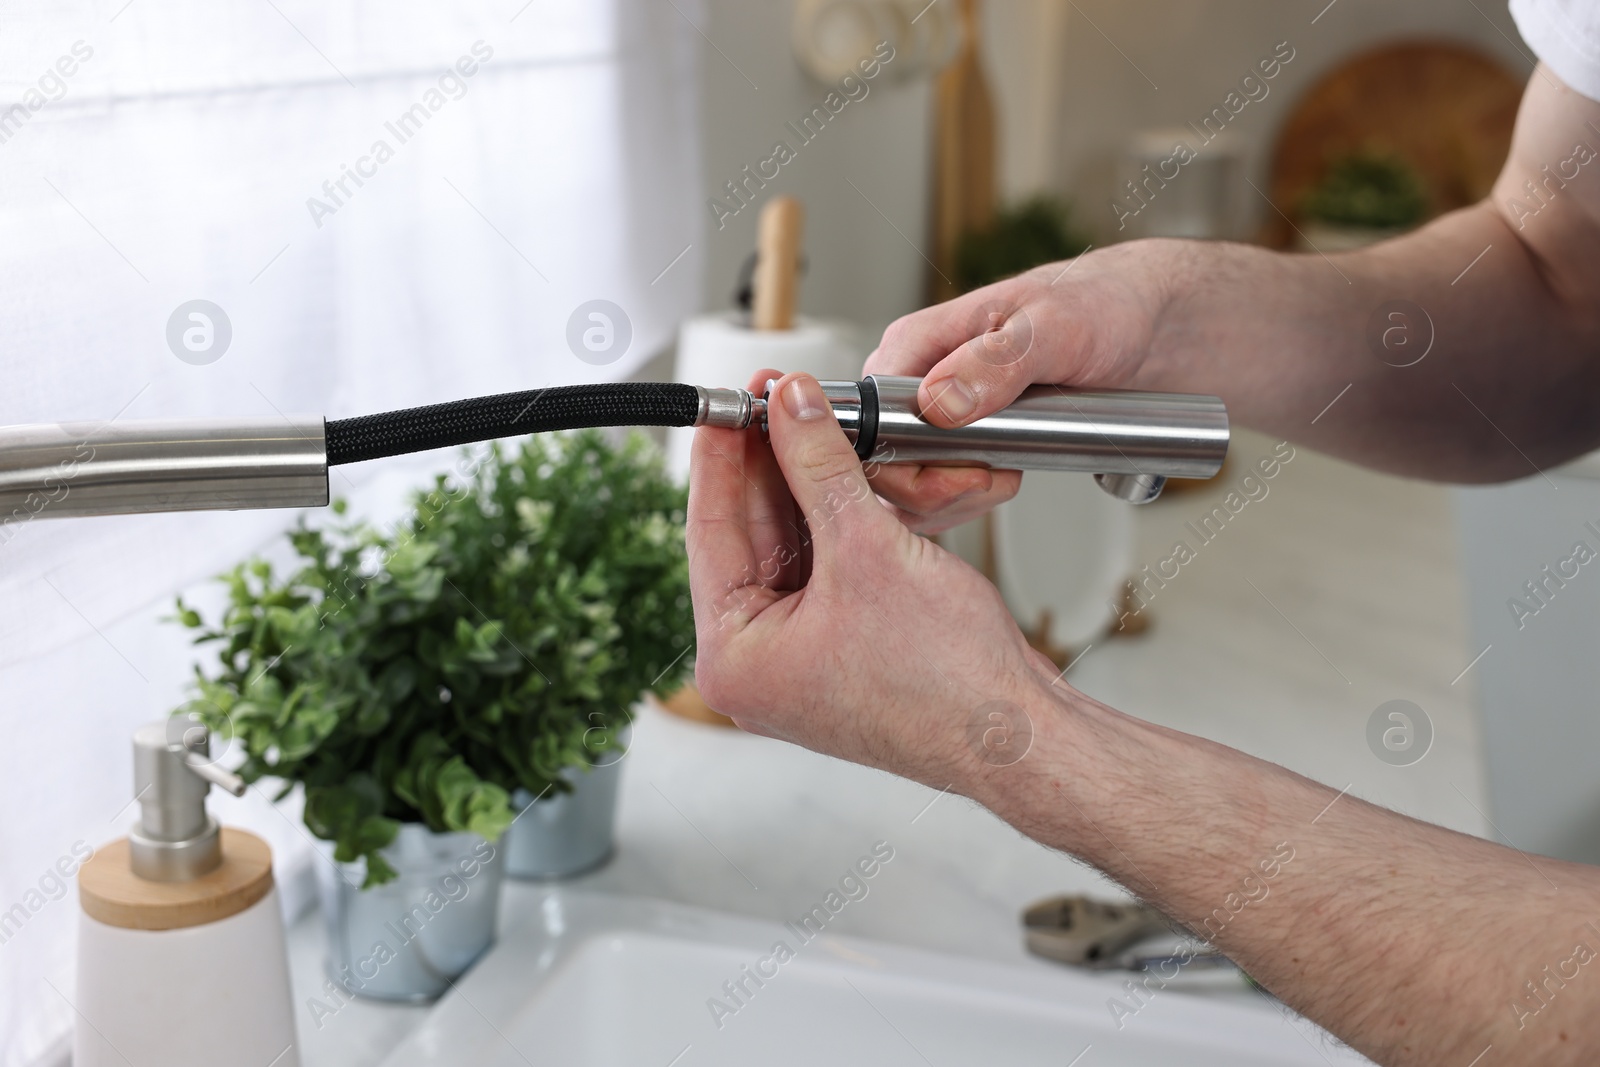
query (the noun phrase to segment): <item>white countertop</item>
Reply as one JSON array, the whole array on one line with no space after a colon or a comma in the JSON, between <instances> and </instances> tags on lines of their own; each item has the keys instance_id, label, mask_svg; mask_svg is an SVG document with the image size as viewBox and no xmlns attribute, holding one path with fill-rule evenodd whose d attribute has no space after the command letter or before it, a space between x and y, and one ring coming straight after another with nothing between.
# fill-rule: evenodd
<instances>
[{"instance_id":1,"label":"white countertop","mask_svg":"<svg viewBox=\"0 0 1600 1067\"><path fill-rule=\"evenodd\" d=\"M1074 685L1132 713L1229 743L1370 799L1467 832L1483 833L1483 787L1470 672L1452 684L1475 652L1468 647L1449 506L1445 489L1367 474L1301 450L1263 500L1253 503L1150 606L1154 626L1143 638L1097 642L1068 676ZM1034 843L964 799L766 739L690 723L648 707L639 716L623 780L616 856L609 865L568 885L666 899L781 921L804 913L878 840L891 843L896 857L872 883L869 896L838 915L837 932L1001 961L1023 960L1017 912L1037 898L1068 891L1120 896L1117 889L1071 859ZM323 986L321 925L315 914L295 925L289 938L305 1067L359 1067L380 1062L429 1009L358 1001L318 1028L305 1004ZM1394 697L1414 700L1430 715L1437 733L1432 752L1411 768L1385 765L1366 748L1365 724L1373 709ZM1183 524L1210 510L1211 490L1174 495L1140 511L1139 564L1165 557ZM535 906L542 888L508 882L502 915ZM1244 462L1270 453L1272 442L1240 432L1233 451Z\"/></svg>"}]
</instances>

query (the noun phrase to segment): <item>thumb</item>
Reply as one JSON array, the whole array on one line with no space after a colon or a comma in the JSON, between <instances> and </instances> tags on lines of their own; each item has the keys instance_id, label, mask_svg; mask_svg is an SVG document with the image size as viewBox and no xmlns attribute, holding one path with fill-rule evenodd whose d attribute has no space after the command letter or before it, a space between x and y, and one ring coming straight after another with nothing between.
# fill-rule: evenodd
<instances>
[{"instance_id":1,"label":"thumb","mask_svg":"<svg viewBox=\"0 0 1600 1067\"><path fill-rule=\"evenodd\" d=\"M930 369L918 393L922 416L934 425L950 428L962 426L993 413L1012 403L1035 380L1034 338L1031 318L1024 309L992 300L981 307L967 329L970 338Z\"/></svg>"},{"instance_id":2,"label":"thumb","mask_svg":"<svg viewBox=\"0 0 1600 1067\"><path fill-rule=\"evenodd\" d=\"M840 545L852 538L882 539L896 537L903 527L875 498L857 454L840 427L815 377L792 373L780 379L769 397L768 414L769 434L776 459L802 516L809 526L814 560L837 555Z\"/></svg>"}]
</instances>

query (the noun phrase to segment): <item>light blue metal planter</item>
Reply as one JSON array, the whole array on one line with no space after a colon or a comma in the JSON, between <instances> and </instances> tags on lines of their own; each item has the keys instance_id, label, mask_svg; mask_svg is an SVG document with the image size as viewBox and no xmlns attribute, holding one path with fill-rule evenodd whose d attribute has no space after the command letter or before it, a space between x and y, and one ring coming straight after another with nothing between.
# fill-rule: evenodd
<instances>
[{"instance_id":1,"label":"light blue metal planter","mask_svg":"<svg viewBox=\"0 0 1600 1067\"><path fill-rule=\"evenodd\" d=\"M322 862L317 863L318 893L328 937L327 972L336 984L352 994L381 1000L426 1001L439 996L489 948L495 938L500 892L505 867L503 842L494 844L473 833L436 833L419 824L405 824L383 855L399 874L392 882L361 890L366 863L338 863L332 859L332 844L322 843Z\"/></svg>"},{"instance_id":2,"label":"light blue metal planter","mask_svg":"<svg viewBox=\"0 0 1600 1067\"><path fill-rule=\"evenodd\" d=\"M573 786L570 793L552 794L537 800L524 789L513 794L513 805L522 811L504 837L507 874L518 879L552 880L571 877L605 864L614 850L615 819L623 758L632 730L627 727L620 736L623 748L604 752L602 763L585 769L567 768L561 776Z\"/></svg>"}]
</instances>

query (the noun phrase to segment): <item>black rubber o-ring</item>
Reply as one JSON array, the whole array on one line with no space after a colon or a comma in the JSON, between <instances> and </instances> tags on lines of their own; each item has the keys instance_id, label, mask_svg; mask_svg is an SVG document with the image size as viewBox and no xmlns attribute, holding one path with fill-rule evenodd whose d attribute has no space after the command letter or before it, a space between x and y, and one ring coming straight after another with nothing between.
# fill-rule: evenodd
<instances>
[{"instance_id":1,"label":"black rubber o-ring","mask_svg":"<svg viewBox=\"0 0 1600 1067\"><path fill-rule=\"evenodd\" d=\"M859 384L861 402L858 419L858 431L855 448L858 458L865 462L870 459L877 440L879 425L879 397L876 384L872 376L867 376Z\"/></svg>"}]
</instances>

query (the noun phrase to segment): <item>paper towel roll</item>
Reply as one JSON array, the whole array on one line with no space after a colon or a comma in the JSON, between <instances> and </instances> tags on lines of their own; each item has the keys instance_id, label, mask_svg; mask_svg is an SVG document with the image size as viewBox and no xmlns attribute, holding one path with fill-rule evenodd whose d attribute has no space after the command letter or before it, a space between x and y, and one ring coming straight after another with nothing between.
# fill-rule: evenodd
<instances>
[{"instance_id":1,"label":"paper towel roll","mask_svg":"<svg viewBox=\"0 0 1600 1067\"><path fill-rule=\"evenodd\" d=\"M678 340L676 377L680 382L711 387L745 387L751 375L764 368L811 373L820 379L858 379L867 353L862 331L848 322L799 318L793 330L756 331L743 324L743 315L730 312L699 316L683 321ZM668 434L668 468L680 479L687 478L694 430L674 427Z\"/></svg>"}]
</instances>

